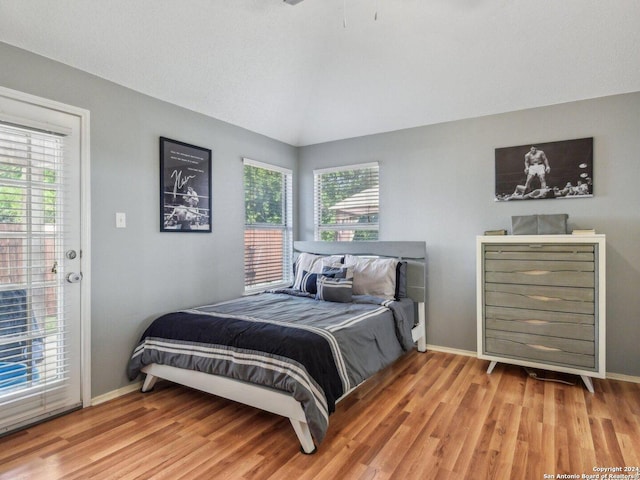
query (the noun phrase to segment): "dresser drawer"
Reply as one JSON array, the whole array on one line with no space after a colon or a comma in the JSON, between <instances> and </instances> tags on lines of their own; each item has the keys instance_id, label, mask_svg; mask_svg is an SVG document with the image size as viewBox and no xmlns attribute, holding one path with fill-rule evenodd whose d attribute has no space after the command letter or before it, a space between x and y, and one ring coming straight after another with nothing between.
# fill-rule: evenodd
<instances>
[{"instance_id":1,"label":"dresser drawer","mask_svg":"<svg viewBox=\"0 0 640 480\"><path fill-rule=\"evenodd\" d=\"M485 260L494 260L498 259L507 260L537 260L560 261L573 261L594 262L595 254L595 245L567 244L493 244L484 246Z\"/></svg>"},{"instance_id":2,"label":"dresser drawer","mask_svg":"<svg viewBox=\"0 0 640 480\"><path fill-rule=\"evenodd\" d=\"M566 312L593 315L595 310L595 292L592 288L557 287L530 285L485 283L485 305L559 312Z\"/></svg>"},{"instance_id":3,"label":"dresser drawer","mask_svg":"<svg viewBox=\"0 0 640 480\"><path fill-rule=\"evenodd\" d=\"M593 262L578 262L574 261L558 262L528 260L524 261L510 260L486 260L485 265L485 281L491 283L506 283L556 286L568 286L590 288L595 287L595 275Z\"/></svg>"},{"instance_id":4,"label":"dresser drawer","mask_svg":"<svg viewBox=\"0 0 640 480\"><path fill-rule=\"evenodd\" d=\"M506 356L515 358L528 359L544 362L586 368L595 368L595 346L593 341L586 341L512 332L506 332L486 329L485 346L485 354Z\"/></svg>"},{"instance_id":5,"label":"dresser drawer","mask_svg":"<svg viewBox=\"0 0 640 480\"><path fill-rule=\"evenodd\" d=\"M595 340L595 315L552 312L536 310L519 309L499 307L487 307L485 311L485 328L495 330L533 334L591 341Z\"/></svg>"}]
</instances>

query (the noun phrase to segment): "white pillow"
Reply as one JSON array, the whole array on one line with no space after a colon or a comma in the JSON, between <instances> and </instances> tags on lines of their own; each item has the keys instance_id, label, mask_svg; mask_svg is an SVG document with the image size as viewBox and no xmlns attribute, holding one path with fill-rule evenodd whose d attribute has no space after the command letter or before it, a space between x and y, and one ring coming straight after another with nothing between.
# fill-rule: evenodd
<instances>
[{"instance_id":1,"label":"white pillow","mask_svg":"<svg viewBox=\"0 0 640 480\"><path fill-rule=\"evenodd\" d=\"M368 295L390 299L395 298L396 288L396 272L398 260L390 258L363 258L347 254L344 260L345 266L353 269L353 295Z\"/></svg>"},{"instance_id":2,"label":"white pillow","mask_svg":"<svg viewBox=\"0 0 640 480\"><path fill-rule=\"evenodd\" d=\"M296 271L293 287L295 289L302 290L304 272L311 273L321 273L324 266L331 266L342 263L343 255L335 255L329 256L317 255L309 253L301 253L297 258L295 262L295 273Z\"/></svg>"}]
</instances>

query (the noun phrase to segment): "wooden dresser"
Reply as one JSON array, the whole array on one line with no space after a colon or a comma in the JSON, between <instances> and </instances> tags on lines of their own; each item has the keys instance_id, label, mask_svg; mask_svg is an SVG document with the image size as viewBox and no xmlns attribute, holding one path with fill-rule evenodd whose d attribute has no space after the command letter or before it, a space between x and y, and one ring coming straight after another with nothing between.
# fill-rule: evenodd
<instances>
[{"instance_id":1,"label":"wooden dresser","mask_svg":"<svg viewBox=\"0 0 640 480\"><path fill-rule=\"evenodd\" d=\"M478 358L491 360L487 373L491 373L497 362L501 362L580 375L589 391L594 392L591 377L605 378L605 328L606 324L605 301L605 235L514 235L510 236L477 236L477 340Z\"/></svg>"}]
</instances>

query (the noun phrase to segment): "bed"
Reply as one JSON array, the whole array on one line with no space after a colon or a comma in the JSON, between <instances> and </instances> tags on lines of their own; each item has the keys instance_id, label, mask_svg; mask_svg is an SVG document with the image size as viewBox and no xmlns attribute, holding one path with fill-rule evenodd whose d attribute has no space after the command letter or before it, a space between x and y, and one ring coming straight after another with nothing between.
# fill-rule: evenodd
<instances>
[{"instance_id":1,"label":"bed","mask_svg":"<svg viewBox=\"0 0 640 480\"><path fill-rule=\"evenodd\" d=\"M424 242L295 242L294 284L289 287L163 315L152 322L133 351L128 367L128 377L134 379L141 373L147 374L141 391L150 391L158 379L164 379L280 415L290 420L304 453L313 453L324 438L334 405L374 374L392 363L411 349L426 350L425 304L426 282L425 266L426 247Z\"/></svg>"}]
</instances>

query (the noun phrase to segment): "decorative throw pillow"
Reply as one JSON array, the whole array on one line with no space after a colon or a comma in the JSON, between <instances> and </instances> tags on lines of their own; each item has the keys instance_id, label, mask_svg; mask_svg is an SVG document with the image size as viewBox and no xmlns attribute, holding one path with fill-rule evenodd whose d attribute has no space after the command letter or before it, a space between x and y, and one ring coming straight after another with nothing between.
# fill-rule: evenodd
<instances>
[{"instance_id":1,"label":"decorative throw pillow","mask_svg":"<svg viewBox=\"0 0 640 480\"><path fill-rule=\"evenodd\" d=\"M332 265L342 262L343 256L341 255L325 256L312 254L304 252L299 255L294 263L294 270L295 274L294 283L292 288L299 290L302 290L302 278L305 272L312 273L320 273L325 265Z\"/></svg>"},{"instance_id":2,"label":"decorative throw pillow","mask_svg":"<svg viewBox=\"0 0 640 480\"><path fill-rule=\"evenodd\" d=\"M322 275L327 277L347 279L353 279L353 273L352 269L345 267L341 264L337 265L333 265L323 266L322 271Z\"/></svg>"},{"instance_id":3,"label":"decorative throw pillow","mask_svg":"<svg viewBox=\"0 0 640 480\"><path fill-rule=\"evenodd\" d=\"M317 280L317 288L316 299L321 300L335 302L348 303L352 301L352 286L353 284L351 280L320 276Z\"/></svg>"},{"instance_id":4,"label":"decorative throw pillow","mask_svg":"<svg viewBox=\"0 0 640 480\"><path fill-rule=\"evenodd\" d=\"M307 293L316 294L317 290L316 283L317 283L317 279L319 275L318 273L312 273L304 271L301 279L300 286L299 290Z\"/></svg>"},{"instance_id":5,"label":"decorative throw pillow","mask_svg":"<svg viewBox=\"0 0 640 480\"><path fill-rule=\"evenodd\" d=\"M364 258L351 255L345 255L345 266L353 269L353 294L358 295L369 295L389 299L394 299L396 295L396 280L398 259L388 258Z\"/></svg>"},{"instance_id":6,"label":"decorative throw pillow","mask_svg":"<svg viewBox=\"0 0 640 480\"><path fill-rule=\"evenodd\" d=\"M396 274L396 290L395 295L396 299L407 298L407 261L399 261L397 265Z\"/></svg>"},{"instance_id":7,"label":"decorative throw pillow","mask_svg":"<svg viewBox=\"0 0 640 480\"><path fill-rule=\"evenodd\" d=\"M348 268L344 268L331 266L324 266L321 273L311 273L303 270L302 278L300 286L300 291L312 294L317 294L317 279L322 276L324 277L335 278L350 279L352 278L352 274Z\"/></svg>"}]
</instances>

